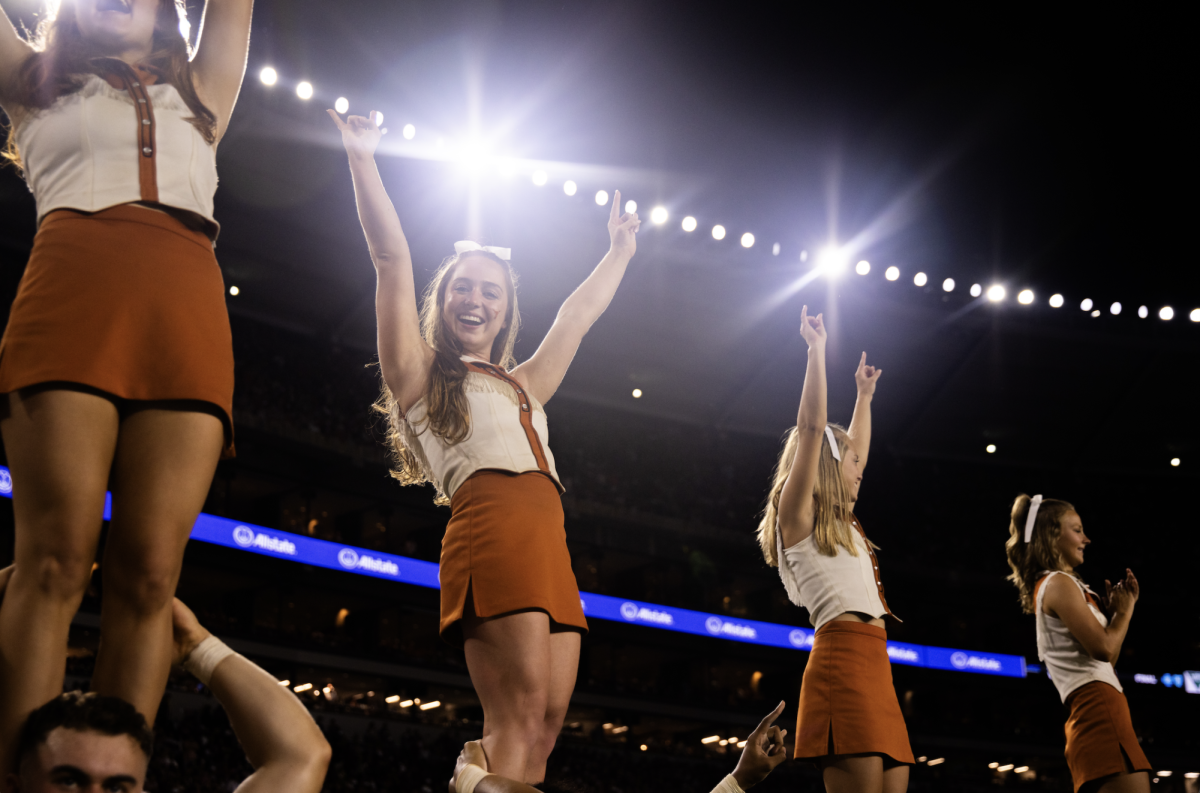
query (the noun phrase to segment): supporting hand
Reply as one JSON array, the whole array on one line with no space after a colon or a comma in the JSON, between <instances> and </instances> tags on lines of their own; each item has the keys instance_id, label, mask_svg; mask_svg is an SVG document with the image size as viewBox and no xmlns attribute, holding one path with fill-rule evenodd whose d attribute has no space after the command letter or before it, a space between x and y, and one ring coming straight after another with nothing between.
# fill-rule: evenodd
<instances>
[{"instance_id":1,"label":"supporting hand","mask_svg":"<svg viewBox=\"0 0 1200 793\"><path fill-rule=\"evenodd\" d=\"M761 782L779 765L787 759L787 750L783 742L788 732L771 724L781 715L786 703L781 701L775 709L765 717L746 740L746 744L733 775L735 779L743 789L747 789Z\"/></svg>"},{"instance_id":2,"label":"supporting hand","mask_svg":"<svg viewBox=\"0 0 1200 793\"><path fill-rule=\"evenodd\" d=\"M210 636L210 632L201 625L192 610L176 597L172 605L172 620L173 636L172 663L179 666L200 643Z\"/></svg>"},{"instance_id":3,"label":"supporting hand","mask_svg":"<svg viewBox=\"0 0 1200 793\"><path fill-rule=\"evenodd\" d=\"M818 314L814 317L808 316L806 304L802 308L800 333L810 348L819 347L823 348L827 339L827 334L823 322L823 314Z\"/></svg>"},{"instance_id":4,"label":"supporting hand","mask_svg":"<svg viewBox=\"0 0 1200 793\"><path fill-rule=\"evenodd\" d=\"M453 775L449 783L449 793L457 793L457 785L459 777L467 765L475 765L486 770L488 766L485 752L480 742L476 741L471 741L466 743L457 760Z\"/></svg>"},{"instance_id":5,"label":"supporting hand","mask_svg":"<svg viewBox=\"0 0 1200 793\"><path fill-rule=\"evenodd\" d=\"M382 134L375 120L377 116L375 111L370 112L369 117L357 116L348 116L344 123L333 109L326 110L341 132L343 144L349 156L354 159L368 160L373 158Z\"/></svg>"},{"instance_id":6,"label":"supporting hand","mask_svg":"<svg viewBox=\"0 0 1200 793\"><path fill-rule=\"evenodd\" d=\"M882 373L882 370L867 364L867 354L864 350L862 354L859 365L855 373L855 378L857 387L857 391L860 396L873 396L876 386L877 381Z\"/></svg>"},{"instance_id":7,"label":"supporting hand","mask_svg":"<svg viewBox=\"0 0 1200 793\"><path fill-rule=\"evenodd\" d=\"M619 190L615 191L608 224L612 252L627 258L632 258L636 251L636 234L640 227L640 219L636 213L630 213L620 214L620 207L621 195Z\"/></svg>"}]
</instances>

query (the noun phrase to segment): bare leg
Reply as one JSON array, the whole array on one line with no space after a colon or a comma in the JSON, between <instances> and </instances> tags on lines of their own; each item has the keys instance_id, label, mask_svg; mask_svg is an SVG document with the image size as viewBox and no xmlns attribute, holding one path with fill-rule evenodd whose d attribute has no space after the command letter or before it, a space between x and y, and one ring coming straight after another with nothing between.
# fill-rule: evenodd
<instances>
[{"instance_id":1,"label":"bare leg","mask_svg":"<svg viewBox=\"0 0 1200 793\"><path fill-rule=\"evenodd\" d=\"M898 764L885 768L883 775L883 793L906 793L908 788L910 768L907 764Z\"/></svg>"},{"instance_id":2,"label":"bare leg","mask_svg":"<svg viewBox=\"0 0 1200 793\"><path fill-rule=\"evenodd\" d=\"M885 776L882 755L838 755L823 760L821 764L824 782L827 793L883 793Z\"/></svg>"},{"instance_id":3,"label":"bare leg","mask_svg":"<svg viewBox=\"0 0 1200 793\"><path fill-rule=\"evenodd\" d=\"M104 588L101 621L101 642L93 679L94 691L127 700L153 724L169 672L172 643L171 608L188 536L207 495L224 440L223 422L209 413L149 407L134 411L122 421L113 468L113 512L103 560Z\"/></svg>"},{"instance_id":4,"label":"bare leg","mask_svg":"<svg viewBox=\"0 0 1200 793\"><path fill-rule=\"evenodd\" d=\"M7 408L0 423L14 485L15 567L0 609L0 762L11 769L16 736L29 713L62 692L69 626L86 590L101 528L106 487L117 439L119 419L115 405L104 397L80 391L61 389L26 391L7 395Z\"/></svg>"},{"instance_id":5,"label":"bare leg","mask_svg":"<svg viewBox=\"0 0 1200 793\"><path fill-rule=\"evenodd\" d=\"M548 614L538 611L528 611L485 620L470 615L463 618L464 649L471 678L484 710L484 736L482 741L491 771L517 781L537 782L526 777L530 759L541 739L548 706L551 675L551 639Z\"/></svg>"},{"instance_id":6,"label":"bare leg","mask_svg":"<svg viewBox=\"0 0 1200 793\"><path fill-rule=\"evenodd\" d=\"M531 783L537 783L545 780L547 760L554 748L565 718L575 685L578 670L581 641L581 633L569 630L552 633L550 637L550 680L547 706L542 725L540 738L530 753L524 778Z\"/></svg>"}]
</instances>

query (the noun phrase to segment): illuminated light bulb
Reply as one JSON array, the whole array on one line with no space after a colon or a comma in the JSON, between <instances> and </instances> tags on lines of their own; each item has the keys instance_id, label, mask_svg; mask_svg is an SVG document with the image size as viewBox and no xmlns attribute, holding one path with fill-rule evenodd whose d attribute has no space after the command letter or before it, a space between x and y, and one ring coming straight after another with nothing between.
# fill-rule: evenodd
<instances>
[{"instance_id":1,"label":"illuminated light bulb","mask_svg":"<svg viewBox=\"0 0 1200 793\"><path fill-rule=\"evenodd\" d=\"M1110 307L1110 313L1114 315L1119 315L1122 310L1122 304L1119 302L1113 302Z\"/></svg>"},{"instance_id":2,"label":"illuminated light bulb","mask_svg":"<svg viewBox=\"0 0 1200 793\"><path fill-rule=\"evenodd\" d=\"M1029 766L1022 766L1014 768L1014 773L1021 774L1025 773L1029 770Z\"/></svg>"},{"instance_id":3,"label":"illuminated light bulb","mask_svg":"<svg viewBox=\"0 0 1200 793\"><path fill-rule=\"evenodd\" d=\"M657 206L652 209L650 217L652 223L659 225L663 224L668 220L669 216L668 210L662 206Z\"/></svg>"},{"instance_id":4,"label":"illuminated light bulb","mask_svg":"<svg viewBox=\"0 0 1200 793\"><path fill-rule=\"evenodd\" d=\"M400 702L401 698L399 695L392 695L384 699L387 704L395 704Z\"/></svg>"},{"instance_id":5,"label":"illuminated light bulb","mask_svg":"<svg viewBox=\"0 0 1200 793\"><path fill-rule=\"evenodd\" d=\"M264 85L271 86L275 85L278 79L278 75L275 69L269 66L262 68L259 74L259 79Z\"/></svg>"},{"instance_id":6,"label":"illuminated light bulb","mask_svg":"<svg viewBox=\"0 0 1200 793\"><path fill-rule=\"evenodd\" d=\"M718 742L720 740L720 736L715 735L702 738L701 743L706 745Z\"/></svg>"},{"instance_id":7,"label":"illuminated light bulb","mask_svg":"<svg viewBox=\"0 0 1200 793\"><path fill-rule=\"evenodd\" d=\"M644 752L648 750L648 748L646 744L642 744L641 746L640 744L640 750Z\"/></svg>"},{"instance_id":8,"label":"illuminated light bulb","mask_svg":"<svg viewBox=\"0 0 1200 793\"><path fill-rule=\"evenodd\" d=\"M1092 299L1086 298L1080 303L1080 309L1086 312L1091 311L1094 305Z\"/></svg>"},{"instance_id":9,"label":"illuminated light bulb","mask_svg":"<svg viewBox=\"0 0 1200 793\"><path fill-rule=\"evenodd\" d=\"M773 244L772 251L772 256L778 256L781 251L781 244L777 242Z\"/></svg>"},{"instance_id":10,"label":"illuminated light bulb","mask_svg":"<svg viewBox=\"0 0 1200 793\"><path fill-rule=\"evenodd\" d=\"M692 216L687 216L682 220L681 227L686 232L693 232L697 227L697 220Z\"/></svg>"},{"instance_id":11,"label":"illuminated light bulb","mask_svg":"<svg viewBox=\"0 0 1200 793\"><path fill-rule=\"evenodd\" d=\"M977 283L971 286L969 292L972 297L979 297L982 293L982 286Z\"/></svg>"},{"instance_id":12,"label":"illuminated light bulb","mask_svg":"<svg viewBox=\"0 0 1200 793\"><path fill-rule=\"evenodd\" d=\"M563 186L563 190L566 196L574 196L577 192L577 184L571 180L567 180Z\"/></svg>"},{"instance_id":13,"label":"illuminated light bulb","mask_svg":"<svg viewBox=\"0 0 1200 793\"><path fill-rule=\"evenodd\" d=\"M1169 777L1173 775L1173 772L1170 770L1161 770L1156 772L1157 776L1162 777Z\"/></svg>"},{"instance_id":14,"label":"illuminated light bulb","mask_svg":"<svg viewBox=\"0 0 1200 793\"><path fill-rule=\"evenodd\" d=\"M1158 315L1160 319L1168 321L1174 318L1174 311L1172 307L1168 306L1165 306L1159 310Z\"/></svg>"},{"instance_id":15,"label":"illuminated light bulb","mask_svg":"<svg viewBox=\"0 0 1200 793\"><path fill-rule=\"evenodd\" d=\"M410 707L414 704L414 700L406 700L399 703L399 707L406 708Z\"/></svg>"},{"instance_id":16,"label":"illuminated light bulb","mask_svg":"<svg viewBox=\"0 0 1200 793\"><path fill-rule=\"evenodd\" d=\"M595 195L595 201L597 205L602 206L607 205L609 198L608 192L604 190L599 190Z\"/></svg>"},{"instance_id":17,"label":"illuminated light bulb","mask_svg":"<svg viewBox=\"0 0 1200 793\"><path fill-rule=\"evenodd\" d=\"M1001 285L997 284L989 287L987 291L987 297L990 302L1001 302L1006 296L1006 289Z\"/></svg>"},{"instance_id":18,"label":"illuminated light bulb","mask_svg":"<svg viewBox=\"0 0 1200 793\"><path fill-rule=\"evenodd\" d=\"M312 84L306 81L301 81L296 88L296 95L303 100L309 100L313 95L313 88Z\"/></svg>"},{"instance_id":19,"label":"illuminated light bulb","mask_svg":"<svg viewBox=\"0 0 1200 793\"><path fill-rule=\"evenodd\" d=\"M1090 311L1090 316L1094 318L1099 317L1101 313L1099 309L1094 309L1091 313Z\"/></svg>"},{"instance_id":20,"label":"illuminated light bulb","mask_svg":"<svg viewBox=\"0 0 1200 793\"><path fill-rule=\"evenodd\" d=\"M712 237L716 240L722 240L726 235L726 230L724 226L717 224L712 229Z\"/></svg>"},{"instance_id":21,"label":"illuminated light bulb","mask_svg":"<svg viewBox=\"0 0 1200 793\"><path fill-rule=\"evenodd\" d=\"M914 277L913 281L916 286L921 287L925 286L928 280L927 275L923 272L918 272Z\"/></svg>"},{"instance_id":22,"label":"illuminated light bulb","mask_svg":"<svg viewBox=\"0 0 1200 793\"><path fill-rule=\"evenodd\" d=\"M282 681L277 681L279 686L286 687L290 686L290 680L280 680Z\"/></svg>"},{"instance_id":23,"label":"illuminated light bulb","mask_svg":"<svg viewBox=\"0 0 1200 793\"><path fill-rule=\"evenodd\" d=\"M420 710L425 711L437 708L441 706L441 702L436 700L431 702L426 702L419 705Z\"/></svg>"},{"instance_id":24,"label":"illuminated light bulb","mask_svg":"<svg viewBox=\"0 0 1200 793\"><path fill-rule=\"evenodd\" d=\"M548 180L548 174L543 170L539 169L534 171L531 178L534 185L539 186L544 186Z\"/></svg>"},{"instance_id":25,"label":"illuminated light bulb","mask_svg":"<svg viewBox=\"0 0 1200 793\"><path fill-rule=\"evenodd\" d=\"M934 766L942 764L945 762L945 758L936 758L928 761L927 764L929 766Z\"/></svg>"},{"instance_id":26,"label":"illuminated light bulb","mask_svg":"<svg viewBox=\"0 0 1200 793\"><path fill-rule=\"evenodd\" d=\"M986 447L986 452L993 455L997 450L997 446L994 444L988 444Z\"/></svg>"},{"instance_id":27,"label":"illuminated light bulb","mask_svg":"<svg viewBox=\"0 0 1200 793\"><path fill-rule=\"evenodd\" d=\"M340 114L345 114L349 108L349 102L347 98L343 97L339 97L335 100L334 107L335 111Z\"/></svg>"},{"instance_id":28,"label":"illuminated light bulb","mask_svg":"<svg viewBox=\"0 0 1200 793\"><path fill-rule=\"evenodd\" d=\"M725 739L723 739L718 742L719 747L720 746L724 746L728 745L729 741Z\"/></svg>"},{"instance_id":29,"label":"illuminated light bulb","mask_svg":"<svg viewBox=\"0 0 1200 793\"><path fill-rule=\"evenodd\" d=\"M1196 308L1191 311L1188 316L1190 321L1200 323L1200 308Z\"/></svg>"},{"instance_id":30,"label":"illuminated light bulb","mask_svg":"<svg viewBox=\"0 0 1200 793\"><path fill-rule=\"evenodd\" d=\"M751 248L755 242L755 238L753 234L749 232L745 232L742 236L740 240L742 247L747 248Z\"/></svg>"},{"instance_id":31,"label":"illuminated light bulb","mask_svg":"<svg viewBox=\"0 0 1200 793\"><path fill-rule=\"evenodd\" d=\"M229 293L231 296L235 296L239 295L240 291L239 287L235 285L229 286Z\"/></svg>"},{"instance_id":32,"label":"illuminated light bulb","mask_svg":"<svg viewBox=\"0 0 1200 793\"><path fill-rule=\"evenodd\" d=\"M404 138L410 140L414 138L416 133L416 129L413 124L409 123L404 126L402 132Z\"/></svg>"},{"instance_id":33,"label":"illuminated light bulb","mask_svg":"<svg viewBox=\"0 0 1200 793\"><path fill-rule=\"evenodd\" d=\"M855 267L855 272L860 275L866 275L870 272L871 266L868 260L860 260Z\"/></svg>"},{"instance_id":34,"label":"illuminated light bulb","mask_svg":"<svg viewBox=\"0 0 1200 793\"><path fill-rule=\"evenodd\" d=\"M894 281L898 280L900 273L899 268L895 266L889 266L885 271L885 278L889 281Z\"/></svg>"},{"instance_id":35,"label":"illuminated light bulb","mask_svg":"<svg viewBox=\"0 0 1200 793\"><path fill-rule=\"evenodd\" d=\"M631 214L637 211L637 202L631 199L626 201L624 209L626 214L627 213Z\"/></svg>"},{"instance_id":36,"label":"illuminated light bulb","mask_svg":"<svg viewBox=\"0 0 1200 793\"><path fill-rule=\"evenodd\" d=\"M1149 313L1147 306L1143 305L1138 308L1138 317L1144 319L1148 317Z\"/></svg>"},{"instance_id":37,"label":"illuminated light bulb","mask_svg":"<svg viewBox=\"0 0 1200 793\"><path fill-rule=\"evenodd\" d=\"M943 281L942 287L945 292L952 292L954 289L956 284L953 278L948 278Z\"/></svg>"},{"instance_id":38,"label":"illuminated light bulb","mask_svg":"<svg viewBox=\"0 0 1200 793\"><path fill-rule=\"evenodd\" d=\"M640 388L636 388L632 390L632 395L634 399L643 397L643 392Z\"/></svg>"},{"instance_id":39,"label":"illuminated light bulb","mask_svg":"<svg viewBox=\"0 0 1200 793\"><path fill-rule=\"evenodd\" d=\"M310 690L314 687L311 683L307 683L301 684L293 688L294 693L302 693L306 691Z\"/></svg>"},{"instance_id":40,"label":"illuminated light bulb","mask_svg":"<svg viewBox=\"0 0 1200 793\"><path fill-rule=\"evenodd\" d=\"M1053 308L1060 308L1064 305L1065 301L1064 297L1060 294L1056 293L1049 298L1049 305Z\"/></svg>"},{"instance_id":41,"label":"illuminated light bulb","mask_svg":"<svg viewBox=\"0 0 1200 793\"><path fill-rule=\"evenodd\" d=\"M1014 768L1013 764L1004 764L1006 765L999 766L997 770L1001 772L1006 772L1011 770Z\"/></svg>"},{"instance_id":42,"label":"illuminated light bulb","mask_svg":"<svg viewBox=\"0 0 1200 793\"><path fill-rule=\"evenodd\" d=\"M998 768L1000 764L997 762L993 762L988 764L988 768L990 769L994 769Z\"/></svg>"},{"instance_id":43,"label":"illuminated light bulb","mask_svg":"<svg viewBox=\"0 0 1200 793\"><path fill-rule=\"evenodd\" d=\"M1023 305L1029 305L1033 303L1035 298L1033 291L1029 289L1025 289L1018 293L1018 302Z\"/></svg>"}]
</instances>

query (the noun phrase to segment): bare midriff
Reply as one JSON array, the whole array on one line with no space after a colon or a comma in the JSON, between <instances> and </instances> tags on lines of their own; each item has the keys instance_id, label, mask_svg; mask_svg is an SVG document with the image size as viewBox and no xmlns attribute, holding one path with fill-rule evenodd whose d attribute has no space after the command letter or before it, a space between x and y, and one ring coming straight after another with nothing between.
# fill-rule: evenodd
<instances>
[{"instance_id":1,"label":"bare midriff","mask_svg":"<svg viewBox=\"0 0 1200 793\"><path fill-rule=\"evenodd\" d=\"M881 618L873 618L865 613L855 612L843 612L830 621L845 621L869 624L882 628L885 627L885 621Z\"/></svg>"}]
</instances>

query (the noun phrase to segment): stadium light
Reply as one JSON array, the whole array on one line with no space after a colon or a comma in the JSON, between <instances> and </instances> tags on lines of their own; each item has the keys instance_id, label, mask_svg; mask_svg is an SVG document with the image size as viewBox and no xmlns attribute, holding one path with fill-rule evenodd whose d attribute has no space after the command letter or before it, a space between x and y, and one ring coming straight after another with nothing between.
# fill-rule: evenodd
<instances>
[{"instance_id":1,"label":"stadium light","mask_svg":"<svg viewBox=\"0 0 1200 793\"><path fill-rule=\"evenodd\" d=\"M1014 768L1014 764L1004 764L1006 765L999 766L996 770L1000 772L1008 772Z\"/></svg>"},{"instance_id":2,"label":"stadium light","mask_svg":"<svg viewBox=\"0 0 1200 793\"><path fill-rule=\"evenodd\" d=\"M235 296L239 295L240 291L239 287L235 285L231 285L229 288L229 293L231 296Z\"/></svg>"},{"instance_id":3,"label":"stadium light","mask_svg":"<svg viewBox=\"0 0 1200 793\"><path fill-rule=\"evenodd\" d=\"M1035 298L1033 291L1029 289L1025 289L1018 293L1018 302L1023 305L1029 305L1033 303Z\"/></svg>"},{"instance_id":4,"label":"stadium light","mask_svg":"<svg viewBox=\"0 0 1200 793\"><path fill-rule=\"evenodd\" d=\"M1159 310L1158 315L1160 319L1168 321L1174 318L1174 311L1172 307L1168 306L1165 306Z\"/></svg>"},{"instance_id":5,"label":"stadium light","mask_svg":"<svg viewBox=\"0 0 1200 793\"><path fill-rule=\"evenodd\" d=\"M313 88L312 84L306 81L301 81L296 88L296 95L303 100L308 100L312 98L313 94Z\"/></svg>"},{"instance_id":6,"label":"stadium light","mask_svg":"<svg viewBox=\"0 0 1200 793\"><path fill-rule=\"evenodd\" d=\"M419 710L425 711L437 708L443 704L441 702L436 700L431 702L426 702L419 705Z\"/></svg>"},{"instance_id":7,"label":"stadium light","mask_svg":"<svg viewBox=\"0 0 1200 793\"><path fill-rule=\"evenodd\" d=\"M686 232L693 232L697 227L697 219L691 216L686 216L682 221L681 227Z\"/></svg>"},{"instance_id":8,"label":"stadium light","mask_svg":"<svg viewBox=\"0 0 1200 793\"><path fill-rule=\"evenodd\" d=\"M406 700L399 702L399 708L406 708L410 707L414 704L414 700ZM416 701L419 702L419 700Z\"/></svg>"},{"instance_id":9,"label":"stadium light","mask_svg":"<svg viewBox=\"0 0 1200 793\"><path fill-rule=\"evenodd\" d=\"M669 216L668 210L664 207L660 205L653 208L650 215L651 222L657 225L661 225L667 221Z\"/></svg>"},{"instance_id":10,"label":"stadium light","mask_svg":"<svg viewBox=\"0 0 1200 793\"><path fill-rule=\"evenodd\" d=\"M974 283L970 288L969 292L972 297L979 297L982 293L982 287L979 283Z\"/></svg>"},{"instance_id":11,"label":"stadium light","mask_svg":"<svg viewBox=\"0 0 1200 793\"><path fill-rule=\"evenodd\" d=\"M928 279L927 275L923 272L919 272L914 275L914 284L918 287L923 287L927 284Z\"/></svg>"},{"instance_id":12,"label":"stadium light","mask_svg":"<svg viewBox=\"0 0 1200 793\"><path fill-rule=\"evenodd\" d=\"M1002 285L996 284L989 287L987 291L987 297L990 302L999 302L1004 300L1006 296L1006 290Z\"/></svg>"},{"instance_id":13,"label":"stadium light","mask_svg":"<svg viewBox=\"0 0 1200 793\"><path fill-rule=\"evenodd\" d=\"M1143 305L1138 308L1138 317L1144 319L1148 317L1149 313L1147 306Z\"/></svg>"},{"instance_id":14,"label":"stadium light","mask_svg":"<svg viewBox=\"0 0 1200 793\"><path fill-rule=\"evenodd\" d=\"M1113 302L1110 307L1110 313L1114 315L1119 315L1122 310L1122 304L1119 302Z\"/></svg>"},{"instance_id":15,"label":"stadium light","mask_svg":"<svg viewBox=\"0 0 1200 793\"><path fill-rule=\"evenodd\" d=\"M334 107L335 111L340 114L345 114L349 108L349 102L347 98L343 97L339 97L335 100Z\"/></svg>"},{"instance_id":16,"label":"stadium light","mask_svg":"<svg viewBox=\"0 0 1200 793\"><path fill-rule=\"evenodd\" d=\"M1089 298L1085 298L1080 305L1080 309L1086 312L1092 310L1093 306L1093 301Z\"/></svg>"},{"instance_id":17,"label":"stadium light","mask_svg":"<svg viewBox=\"0 0 1200 793\"><path fill-rule=\"evenodd\" d=\"M1060 308L1064 305L1065 301L1064 297L1060 294L1056 293L1049 298L1049 305L1053 308Z\"/></svg>"},{"instance_id":18,"label":"stadium light","mask_svg":"<svg viewBox=\"0 0 1200 793\"><path fill-rule=\"evenodd\" d=\"M986 452L990 454L994 454L997 450L997 446L994 444L988 444L986 447Z\"/></svg>"},{"instance_id":19,"label":"stadium light","mask_svg":"<svg viewBox=\"0 0 1200 793\"><path fill-rule=\"evenodd\" d=\"M831 245L824 248L818 253L816 263L818 270L827 275L832 276L836 276L841 274L848 262L848 258L847 254L836 246Z\"/></svg>"},{"instance_id":20,"label":"stadium light","mask_svg":"<svg viewBox=\"0 0 1200 793\"><path fill-rule=\"evenodd\" d=\"M713 226L712 231L712 237L716 240L722 240L726 235L726 230L724 226L718 224Z\"/></svg>"},{"instance_id":21,"label":"stadium light","mask_svg":"<svg viewBox=\"0 0 1200 793\"><path fill-rule=\"evenodd\" d=\"M285 688L289 686L290 686L291 681L289 680L280 680L282 681L277 681L280 686Z\"/></svg>"},{"instance_id":22,"label":"stadium light","mask_svg":"<svg viewBox=\"0 0 1200 793\"><path fill-rule=\"evenodd\" d=\"M1188 316L1190 321L1200 323L1200 308L1196 308L1191 311Z\"/></svg>"},{"instance_id":23,"label":"stadium light","mask_svg":"<svg viewBox=\"0 0 1200 793\"><path fill-rule=\"evenodd\" d=\"M599 190L595 195L595 201L597 205L602 206L607 205L609 198L608 192L604 190Z\"/></svg>"},{"instance_id":24,"label":"stadium light","mask_svg":"<svg viewBox=\"0 0 1200 793\"><path fill-rule=\"evenodd\" d=\"M503 158L498 161L497 166L497 171L500 176L505 177L510 177L516 174L517 166L516 162L510 158Z\"/></svg>"},{"instance_id":25,"label":"stadium light","mask_svg":"<svg viewBox=\"0 0 1200 793\"><path fill-rule=\"evenodd\" d=\"M993 770L998 768L1000 764L997 762L992 762L988 764L988 768Z\"/></svg>"},{"instance_id":26,"label":"stadium light","mask_svg":"<svg viewBox=\"0 0 1200 793\"><path fill-rule=\"evenodd\" d=\"M899 278L900 274L899 268L895 266L889 266L885 271L885 278L889 281L895 281Z\"/></svg>"},{"instance_id":27,"label":"stadium light","mask_svg":"<svg viewBox=\"0 0 1200 793\"><path fill-rule=\"evenodd\" d=\"M1029 770L1029 766L1022 766L1014 768L1014 773L1021 774L1025 773Z\"/></svg>"},{"instance_id":28,"label":"stadium light","mask_svg":"<svg viewBox=\"0 0 1200 793\"><path fill-rule=\"evenodd\" d=\"M712 735L714 736L709 736L702 739L701 743L706 745L714 743L720 741L720 736L716 735Z\"/></svg>"},{"instance_id":29,"label":"stadium light","mask_svg":"<svg viewBox=\"0 0 1200 793\"><path fill-rule=\"evenodd\" d=\"M753 234L749 232L747 232L742 235L740 242L743 248L751 248L755 242L755 238Z\"/></svg>"},{"instance_id":30,"label":"stadium light","mask_svg":"<svg viewBox=\"0 0 1200 793\"><path fill-rule=\"evenodd\" d=\"M275 69L269 66L267 66L260 71L259 76L261 83L267 86L272 86L276 84L278 79L278 75Z\"/></svg>"},{"instance_id":31,"label":"stadium light","mask_svg":"<svg viewBox=\"0 0 1200 793\"><path fill-rule=\"evenodd\" d=\"M396 704L400 702L401 698L399 695L392 695L385 698L385 702L388 704Z\"/></svg>"},{"instance_id":32,"label":"stadium light","mask_svg":"<svg viewBox=\"0 0 1200 793\"><path fill-rule=\"evenodd\" d=\"M1099 317L1101 313L1099 309L1094 309L1091 313L1090 311L1090 316L1094 318Z\"/></svg>"},{"instance_id":33,"label":"stadium light","mask_svg":"<svg viewBox=\"0 0 1200 793\"><path fill-rule=\"evenodd\" d=\"M772 249L772 256L778 256L781 251L781 246L779 242L774 242Z\"/></svg>"},{"instance_id":34,"label":"stadium light","mask_svg":"<svg viewBox=\"0 0 1200 793\"><path fill-rule=\"evenodd\" d=\"M929 766L934 766L942 764L945 762L945 758L936 758L928 761L927 764Z\"/></svg>"},{"instance_id":35,"label":"stadium light","mask_svg":"<svg viewBox=\"0 0 1200 793\"><path fill-rule=\"evenodd\" d=\"M534 171L531 177L533 184L540 187L545 185L548 180L548 174L543 170L539 169Z\"/></svg>"},{"instance_id":36,"label":"stadium light","mask_svg":"<svg viewBox=\"0 0 1200 793\"><path fill-rule=\"evenodd\" d=\"M637 210L637 202L631 199L627 200L624 207L625 213L635 213Z\"/></svg>"},{"instance_id":37,"label":"stadium light","mask_svg":"<svg viewBox=\"0 0 1200 793\"><path fill-rule=\"evenodd\" d=\"M956 284L953 278L946 278L943 282L942 287L945 292L952 292L954 289Z\"/></svg>"},{"instance_id":38,"label":"stadium light","mask_svg":"<svg viewBox=\"0 0 1200 793\"><path fill-rule=\"evenodd\" d=\"M302 693L309 690L313 689L313 684L309 683L301 684L293 688L294 693Z\"/></svg>"},{"instance_id":39,"label":"stadium light","mask_svg":"<svg viewBox=\"0 0 1200 793\"><path fill-rule=\"evenodd\" d=\"M871 266L868 260L860 260L855 267L855 272L860 275L866 275L870 272Z\"/></svg>"},{"instance_id":40,"label":"stadium light","mask_svg":"<svg viewBox=\"0 0 1200 793\"><path fill-rule=\"evenodd\" d=\"M636 399L643 397L643 392L640 388L636 388L632 390L632 397Z\"/></svg>"},{"instance_id":41,"label":"stadium light","mask_svg":"<svg viewBox=\"0 0 1200 793\"><path fill-rule=\"evenodd\" d=\"M416 129L413 124L409 123L404 126L402 132L404 138L410 140L414 138L416 133Z\"/></svg>"},{"instance_id":42,"label":"stadium light","mask_svg":"<svg viewBox=\"0 0 1200 793\"><path fill-rule=\"evenodd\" d=\"M563 185L563 190L566 196L574 196L577 192L577 184L571 180L567 180Z\"/></svg>"}]
</instances>

